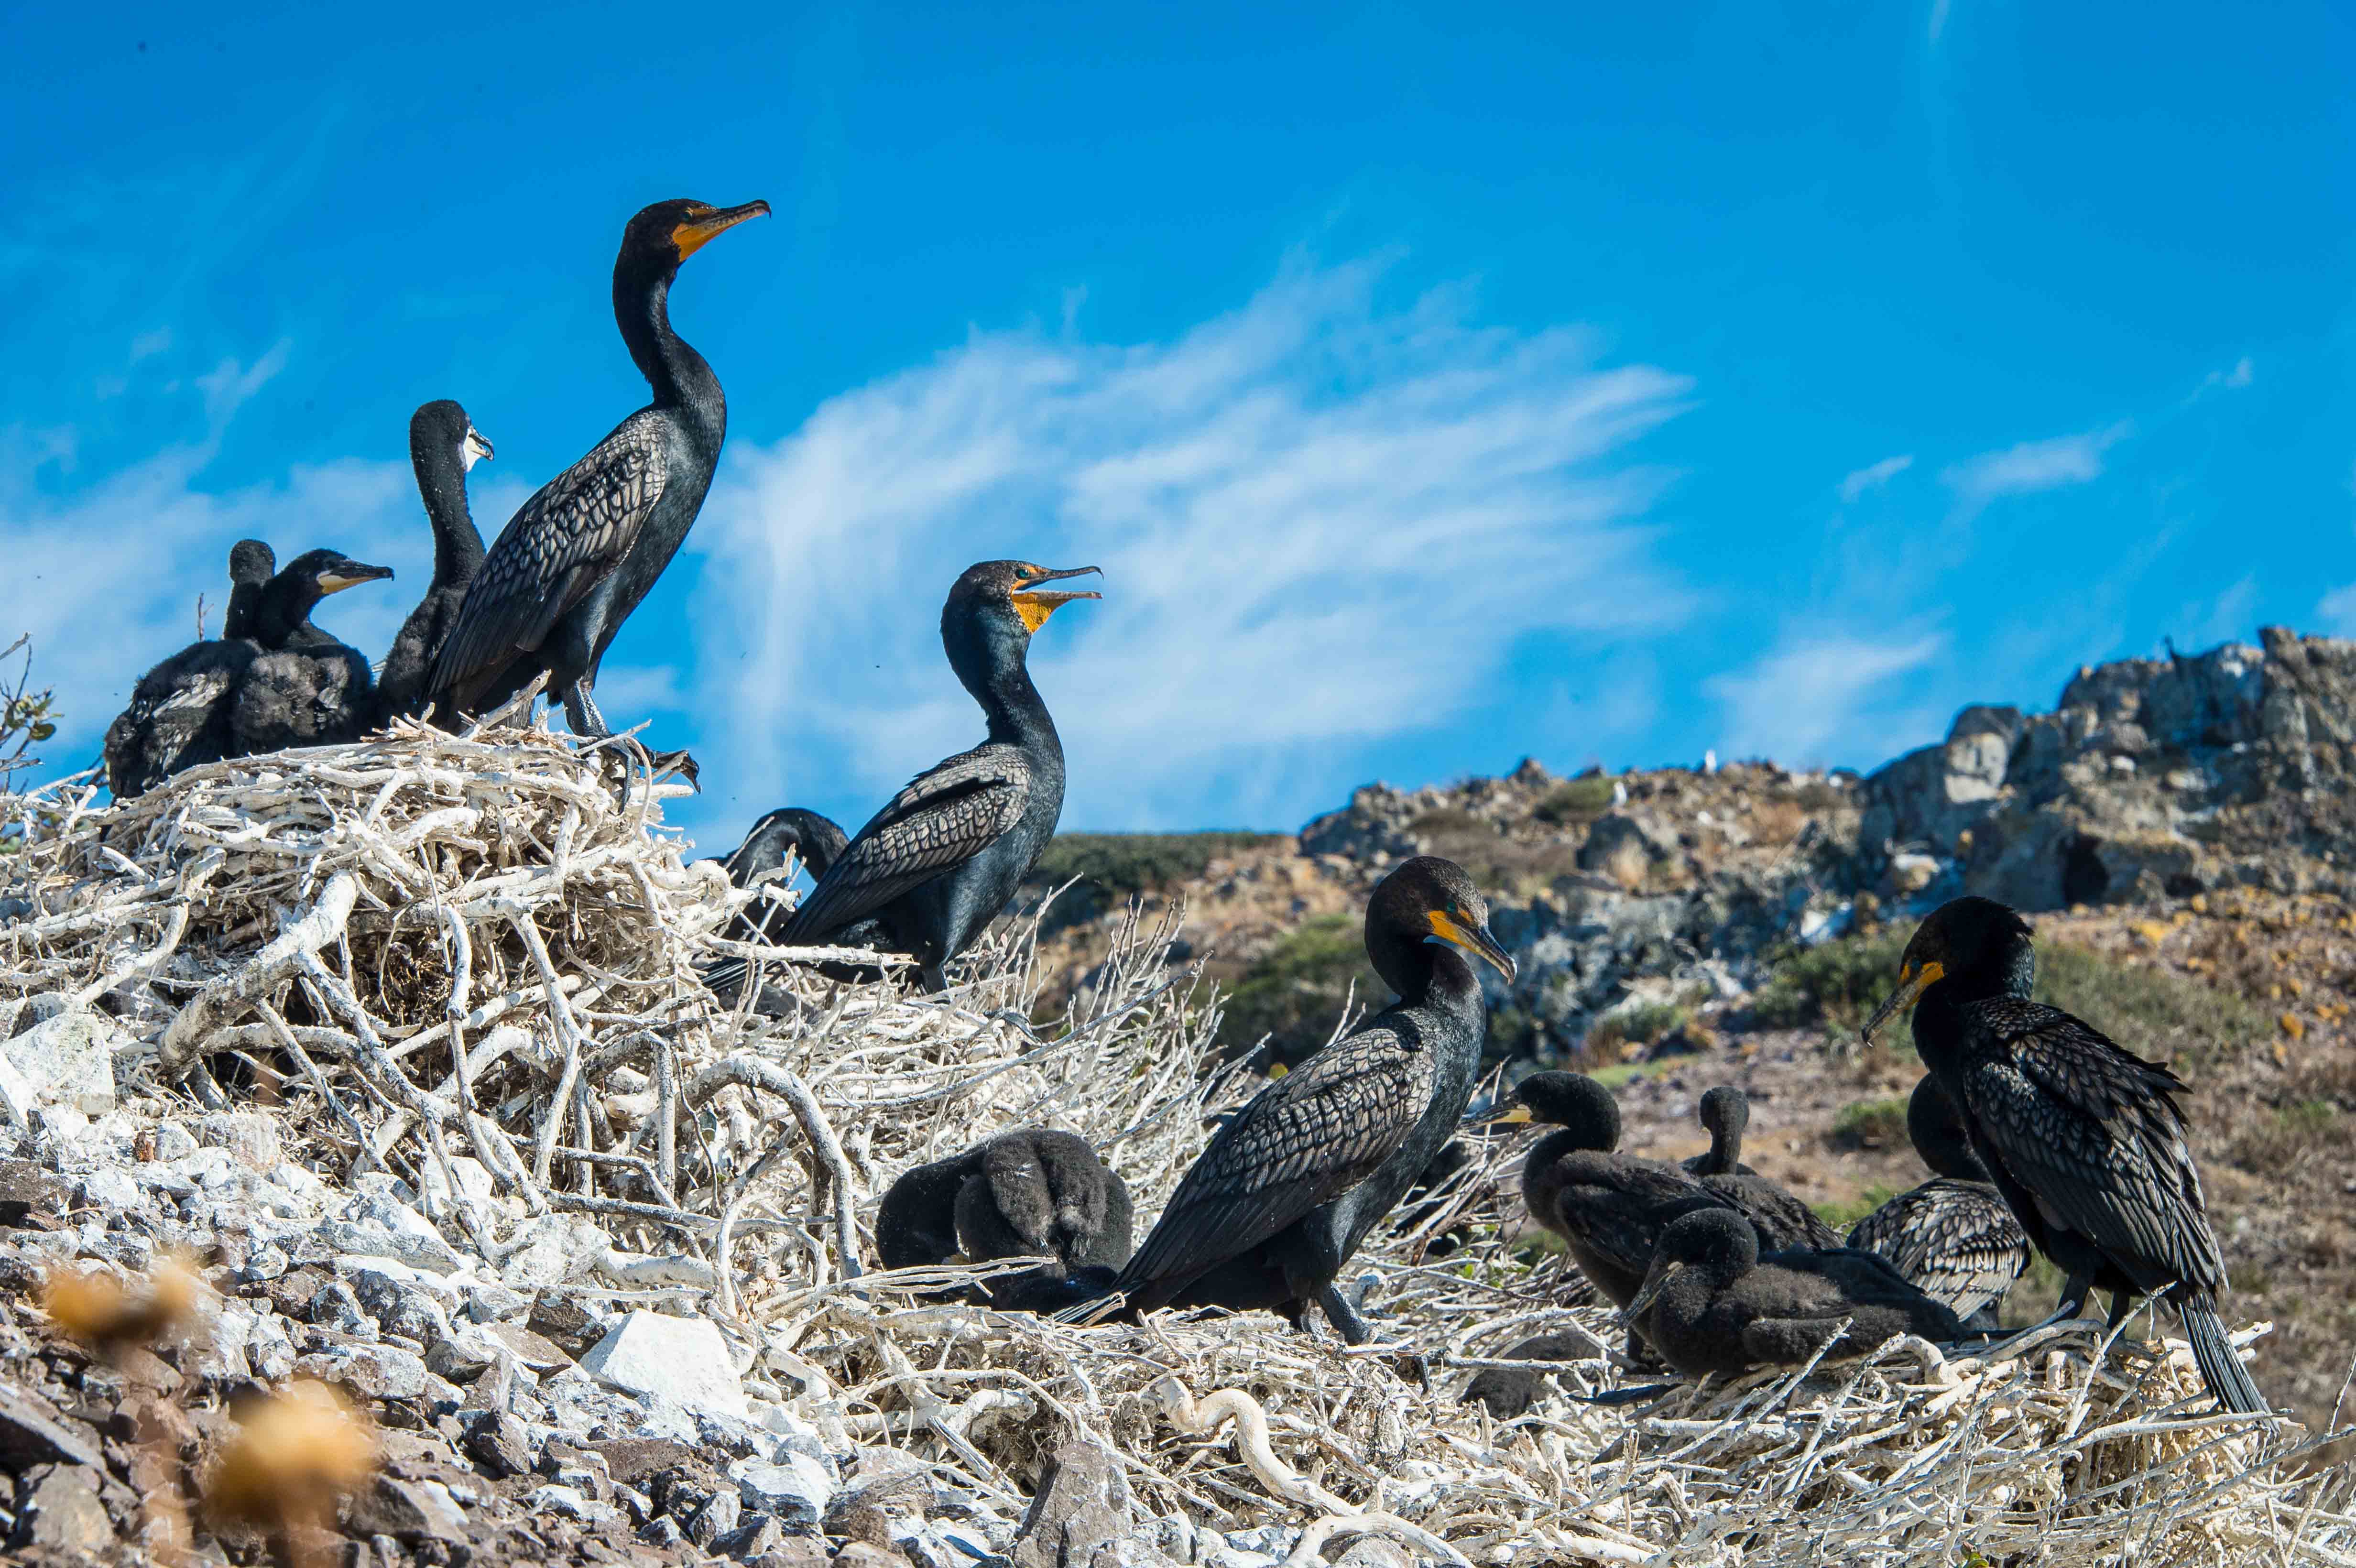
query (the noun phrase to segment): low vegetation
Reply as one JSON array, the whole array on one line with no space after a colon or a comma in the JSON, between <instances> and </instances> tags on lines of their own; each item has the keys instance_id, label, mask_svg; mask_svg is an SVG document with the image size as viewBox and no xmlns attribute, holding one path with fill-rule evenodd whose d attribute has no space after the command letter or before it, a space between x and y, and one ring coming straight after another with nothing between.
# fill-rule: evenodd
<instances>
[{"instance_id":1,"label":"low vegetation","mask_svg":"<svg viewBox=\"0 0 2356 1568\"><path fill-rule=\"evenodd\" d=\"M1648 1048L1688 1022L1689 1016L1687 1008L1675 1003L1644 1001L1622 1007L1603 1016L1589 1029L1584 1047L1589 1053L1605 1061L1630 1050Z\"/></svg>"},{"instance_id":2,"label":"low vegetation","mask_svg":"<svg viewBox=\"0 0 2356 1568\"><path fill-rule=\"evenodd\" d=\"M1282 835L1246 831L1221 830L1172 834L1072 833L1059 835L1050 843L1028 880L1034 885L1055 889L1076 880L1120 899L1141 892L1163 891L1203 874L1214 860L1280 840Z\"/></svg>"},{"instance_id":3,"label":"low vegetation","mask_svg":"<svg viewBox=\"0 0 2356 1568\"><path fill-rule=\"evenodd\" d=\"M1359 1008L1387 1003L1390 994L1365 958L1361 916L1334 913L1308 920L1248 966L1228 993L1220 1032L1221 1044L1232 1052L1245 1051L1267 1036L1269 1061L1293 1065L1327 1041L1354 986Z\"/></svg>"},{"instance_id":4,"label":"low vegetation","mask_svg":"<svg viewBox=\"0 0 2356 1568\"><path fill-rule=\"evenodd\" d=\"M1423 852L1448 858L1462 866L1474 881L1494 898L1522 896L1542 889L1576 868L1575 851L1550 836L1541 840L1513 837L1488 819L1458 807L1444 806L1425 814L1408 825L1408 831Z\"/></svg>"},{"instance_id":5,"label":"low vegetation","mask_svg":"<svg viewBox=\"0 0 2356 1568\"><path fill-rule=\"evenodd\" d=\"M1838 939L1812 947L1797 948L1774 966L1769 977L1751 997L1751 1011L1762 1025L1777 1028L1799 1028L1822 1022L1828 1029L1853 1033L1895 985L1895 976L1908 933L1895 930Z\"/></svg>"},{"instance_id":6,"label":"low vegetation","mask_svg":"<svg viewBox=\"0 0 2356 1568\"><path fill-rule=\"evenodd\" d=\"M1569 827L1590 822L1603 815L1613 804L1615 784L1612 778L1600 774L1592 774L1563 783L1548 793L1534 809L1533 815L1539 820L1557 827Z\"/></svg>"},{"instance_id":7,"label":"low vegetation","mask_svg":"<svg viewBox=\"0 0 2356 1568\"><path fill-rule=\"evenodd\" d=\"M2089 1020L2139 1054L2158 1061L2201 1060L2224 1052L2237 1053L2267 1038L2268 1019L2255 1006L2240 997L2154 965L2130 964L2082 948L2048 943L2040 947L2035 997Z\"/></svg>"},{"instance_id":8,"label":"low vegetation","mask_svg":"<svg viewBox=\"0 0 2356 1568\"><path fill-rule=\"evenodd\" d=\"M1852 1102L1838 1110L1827 1140L1837 1149L1902 1148L1910 1145L1906 1122L1908 1102L1903 1098L1890 1097Z\"/></svg>"}]
</instances>

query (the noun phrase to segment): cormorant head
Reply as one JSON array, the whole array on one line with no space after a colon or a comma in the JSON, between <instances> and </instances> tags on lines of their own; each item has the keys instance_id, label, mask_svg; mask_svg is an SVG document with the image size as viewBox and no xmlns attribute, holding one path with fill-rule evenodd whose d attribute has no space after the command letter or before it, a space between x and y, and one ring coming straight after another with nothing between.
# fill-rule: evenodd
<instances>
[{"instance_id":1,"label":"cormorant head","mask_svg":"<svg viewBox=\"0 0 2356 1568\"><path fill-rule=\"evenodd\" d=\"M1031 637L1063 603L1103 597L1095 591L1039 591L1039 584L1101 572L1095 566L1055 570L1020 560L991 560L970 566L954 584L943 607L942 635L952 664L970 689L993 669L1019 661Z\"/></svg>"},{"instance_id":2,"label":"cormorant head","mask_svg":"<svg viewBox=\"0 0 2356 1568\"><path fill-rule=\"evenodd\" d=\"M274 553L267 543L255 539L242 539L233 546L229 557L230 580L233 585L258 586L267 582L276 571Z\"/></svg>"},{"instance_id":3,"label":"cormorant head","mask_svg":"<svg viewBox=\"0 0 2356 1568\"><path fill-rule=\"evenodd\" d=\"M1901 955L1898 987L1868 1020L1861 1036L1869 1043L1887 1020L1910 1009L1932 986L1966 976L1977 994L2028 994L2033 976L2034 958L2029 924L2010 907L1983 897L1968 895L1946 901L1922 922Z\"/></svg>"},{"instance_id":4,"label":"cormorant head","mask_svg":"<svg viewBox=\"0 0 2356 1568\"><path fill-rule=\"evenodd\" d=\"M750 219L769 214L769 205L763 199L727 208L691 198L675 198L648 205L634 216L626 227L616 271L668 277L697 250L724 230Z\"/></svg>"},{"instance_id":5,"label":"cormorant head","mask_svg":"<svg viewBox=\"0 0 2356 1568\"><path fill-rule=\"evenodd\" d=\"M390 580L396 575L391 568L361 563L331 549L309 550L288 564L282 574L316 587L319 596L336 593L369 581Z\"/></svg>"},{"instance_id":6,"label":"cormorant head","mask_svg":"<svg viewBox=\"0 0 2356 1568\"><path fill-rule=\"evenodd\" d=\"M1910 1096L1907 1116L1908 1136L1918 1154L1933 1174L1962 1180L1987 1181L1989 1174L1973 1147L1952 1099L1934 1077L1925 1073Z\"/></svg>"},{"instance_id":7,"label":"cormorant head","mask_svg":"<svg viewBox=\"0 0 2356 1568\"><path fill-rule=\"evenodd\" d=\"M1416 955L1424 944L1451 947L1492 965L1510 983L1516 975L1516 963L1490 931L1487 902L1463 868L1440 857L1417 856L1403 862L1385 877L1370 897L1365 926L1365 947L1375 970L1404 997L1410 996L1411 976L1429 965L1418 965Z\"/></svg>"},{"instance_id":8,"label":"cormorant head","mask_svg":"<svg viewBox=\"0 0 2356 1568\"><path fill-rule=\"evenodd\" d=\"M433 453L456 453L462 471L469 471L476 462L494 458L492 443L480 434L461 405L452 400L438 400L422 405L412 416L410 428L411 449L413 462L423 463Z\"/></svg>"},{"instance_id":9,"label":"cormorant head","mask_svg":"<svg viewBox=\"0 0 2356 1568\"><path fill-rule=\"evenodd\" d=\"M1711 1136L1714 1146L1738 1146L1747 1127L1748 1116L1748 1097L1741 1089L1730 1085L1719 1085L1708 1090L1701 1098L1697 1114L1700 1124Z\"/></svg>"},{"instance_id":10,"label":"cormorant head","mask_svg":"<svg viewBox=\"0 0 2356 1568\"><path fill-rule=\"evenodd\" d=\"M755 878L781 866L789 848L798 853L802 864L813 878L820 877L847 844L847 834L829 817L806 808L787 807L768 812L755 824L739 848L724 859L723 867L734 884L744 887Z\"/></svg>"},{"instance_id":11,"label":"cormorant head","mask_svg":"<svg viewBox=\"0 0 2356 1568\"><path fill-rule=\"evenodd\" d=\"M1623 1321L1633 1322L1642 1317L1671 1283L1688 1271L1700 1273L1719 1286L1734 1282L1757 1265L1760 1243L1755 1228L1742 1213L1731 1209L1708 1209L1688 1213L1673 1221L1662 1233L1644 1283L1622 1315Z\"/></svg>"},{"instance_id":12,"label":"cormorant head","mask_svg":"<svg viewBox=\"0 0 2356 1568\"><path fill-rule=\"evenodd\" d=\"M1622 1129L1616 1102L1607 1088L1590 1076L1574 1072L1545 1071L1525 1076L1505 1097L1504 1109L1485 1112L1469 1120L1495 1125L1523 1125L1534 1123L1560 1127L1575 1135L1572 1142L1577 1148L1610 1152L1616 1148Z\"/></svg>"}]
</instances>

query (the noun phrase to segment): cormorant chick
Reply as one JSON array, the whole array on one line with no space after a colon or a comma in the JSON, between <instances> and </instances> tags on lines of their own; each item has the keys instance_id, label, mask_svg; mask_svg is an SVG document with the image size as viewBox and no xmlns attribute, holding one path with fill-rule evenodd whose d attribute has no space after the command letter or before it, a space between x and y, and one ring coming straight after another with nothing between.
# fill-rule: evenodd
<instances>
[{"instance_id":1,"label":"cormorant chick","mask_svg":"<svg viewBox=\"0 0 2356 1568\"><path fill-rule=\"evenodd\" d=\"M1001 1309L1041 1311L1083 1300L1106 1286L1132 1253L1132 1207L1126 1186L1081 1137L1063 1131L1025 1127L994 1136L956 1156L907 1169L887 1190L876 1212L875 1232L879 1255L886 1269L1044 1254L1053 1264L978 1287L977 1297Z\"/></svg>"},{"instance_id":2,"label":"cormorant chick","mask_svg":"<svg viewBox=\"0 0 2356 1568\"><path fill-rule=\"evenodd\" d=\"M261 540L240 540L230 552L230 592L223 619L223 637L196 642L153 667L137 682L127 708L110 725L103 746L109 788L117 800L134 797L177 772L231 754L230 707L233 690L262 650L255 641L261 602L276 564L271 548Z\"/></svg>"},{"instance_id":3,"label":"cormorant chick","mask_svg":"<svg viewBox=\"0 0 2356 1568\"><path fill-rule=\"evenodd\" d=\"M374 697L369 660L310 622L309 615L321 598L366 582L393 578L391 569L358 562L333 549L307 551L278 572L264 591L257 617L257 638L269 651L255 658L238 681L230 701L230 756L252 755L287 748L332 744L357 739L373 720Z\"/></svg>"},{"instance_id":4,"label":"cormorant chick","mask_svg":"<svg viewBox=\"0 0 2356 1568\"><path fill-rule=\"evenodd\" d=\"M388 653L377 686L378 722L419 712L425 704L427 686L438 655L458 616L471 580L484 559L484 545L470 515L466 479L475 463L494 457L493 445L478 432L460 403L442 399L419 407L410 423L410 443L413 473L434 539L434 566L426 592L403 623Z\"/></svg>"},{"instance_id":5,"label":"cormorant chick","mask_svg":"<svg viewBox=\"0 0 2356 1568\"><path fill-rule=\"evenodd\" d=\"M1748 1099L1741 1088L1721 1084L1704 1093L1697 1108L1697 1120L1712 1139L1710 1148L1705 1153L1690 1157L1680 1162L1685 1169L1695 1176L1721 1175L1756 1176L1756 1170L1740 1161L1741 1145L1748 1120Z\"/></svg>"},{"instance_id":6,"label":"cormorant chick","mask_svg":"<svg viewBox=\"0 0 2356 1568\"><path fill-rule=\"evenodd\" d=\"M1416 856L1391 871L1371 894L1364 935L1371 965L1400 999L1260 1092L1221 1127L1181 1182L1147 1240L1121 1271L1109 1298L1057 1315L1062 1320L1086 1322L1165 1307L1273 1308L1299 1327L1312 1299L1348 1342L1364 1343L1368 1328L1333 1285L1344 1263L1422 1172L1459 1124L1470 1098L1487 1029L1476 958L1512 978L1515 964L1488 929L1488 905L1462 867L1442 859Z\"/></svg>"},{"instance_id":7,"label":"cormorant chick","mask_svg":"<svg viewBox=\"0 0 2356 1568\"><path fill-rule=\"evenodd\" d=\"M2176 1307L2204 1381L2226 1411L2271 1414L2267 1403L2231 1345L2215 1308L2228 1284L2177 1098L2186 1086L2173 1072L2123 1048L2083 1019L2030 998L2036 964L2030 927L2014 910L1991 900L1969 895L1945 902L1920 924L1901 955L1898 988L1868 1021L1865 1038L1911 1007L1916 1051L1957 1111L1975 1152L2034 1245L2066 1272L2062 1307L2051 1322L2077 1316L2093 1288L2112 1290L2114 1328L2139 1296L2162 1296Z\"/></svg>"},{"instance_id":8,"label":"cormorant chick","mask_svg":"<svg viewBox=\"0 0 2356 1568\"><path fill-rule=\"evenodd\" d=\"M1910 1281L1976 1328L1996 1328L1995 1309L2031 1260L2029 1238L1975 1155L1954 1106L1933 1076L1921 1079L1910 1098L1907 1121L1911 1141L1934 1178L1890 1200L1858 1221L1847 1236L1847 1245L1884 1256Z\"/></svg>"},{"instance_id":9,"label":"cormorant chick","mask_svg":"<svg viewBox=\"0 0 2356 1568\"><path fill-rule=\"evenodd\" d=\"M1735 1375L1758 1366L1803 1366L1849 1320L1836 1349L1845 1357L1859 1356L1904 1333L1949 1343L1962 1337L1962 1327L1947 1308L1918 1291L1878 1254L1847 1250L1761 1253L1759 1232L1740 1212L1717 1209L1686 1215L1667 1227L1644 1283L1624 1315L1673 1368L1690 1376Z\"/></svg>"}]
</instances>

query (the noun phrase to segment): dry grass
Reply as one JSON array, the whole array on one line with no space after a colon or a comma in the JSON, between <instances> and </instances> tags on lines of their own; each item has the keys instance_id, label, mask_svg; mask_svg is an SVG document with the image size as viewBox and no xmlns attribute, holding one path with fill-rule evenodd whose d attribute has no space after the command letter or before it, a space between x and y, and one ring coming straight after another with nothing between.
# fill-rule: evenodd
<instances>
[{"instance_id":1,"label":"dry grass","mask_svg":"<svg viewBox=\"0 0 2356 1568\"><path fill-rule=\"evenodd\" d=\"M2356 1553L2344 1475L2298 1475L2276 1432L2211 1415L2182 1349L2118 1350L2100 1365L2048 1346L1988 1366L1898 1348L1869 1363L1754 1379L1622 1411L1571 1398L1619 1382L1600 1348L1617 1334L1596 1309L1564 1307L1503 1237L1517 1148L1489 1149L1408 1235L1380 1232L1355 1264L1380 1277L1368 1305L1384 1344L1351 1350L1263 1315L1077 1329L916 1296L972 1270L861 1272L874 1201L899 1172L1014 1125L1060 1125L1091 1138L1152 1214L1209 1135L1205 1117L1253 1086L1217 1062L1218 1002L1165 955L1175 910L1157 931L1124 924L1102 968L1052 1024L1035 1024L1034 923L1003 925L945 997L833 984L715 934L744 899L659 827L663 789L603 751L534 731L421 736L209 766L107 811L70 788L0 806L30 830L0 892L33 899L37 912L0 934L0 1003L41 990L111 1003L155 1055L134 1090L218 1093L214 1072L273 1089L328 1175L386 1162L426 1192L466 1190L425 1172L468 1155L490 1171L501 1200L434 1213L455 1244L487 1249L545 1210L589 1212L617 1242L605 1269L638 1285L637 1297L719 1320L787 1403L841 1441L892 1442L1016 1513L1046 1451L1075 1435L1106 1445L1150 1509L1220 1529L1285 1526L1301 1565L1339 1536L1387 1532L1448 1562L1943 1564L1972 1561L2115 1563L2126 1539L2139 1562L2348 1563ZM1585 1334L1599 1353L1550 1367L1564 1388L1506 1426L1459 1398L1472 1373L1543 1332ZM761 961L776 1018L724 1010L697 979L698 962L734 952ZM1470 1221L1474 1240L1435 1264L1425 1240Z\"/></svg>"}]
</instances>

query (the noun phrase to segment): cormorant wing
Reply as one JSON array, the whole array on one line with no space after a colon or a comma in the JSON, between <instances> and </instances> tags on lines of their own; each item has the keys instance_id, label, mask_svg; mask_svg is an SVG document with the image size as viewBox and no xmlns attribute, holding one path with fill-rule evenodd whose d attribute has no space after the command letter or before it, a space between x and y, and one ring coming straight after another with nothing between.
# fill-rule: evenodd
<instances>
[{"instance_id":1,"label":"cormorant wing","mask_svg":"<svg viewBox=\"0 0 2356 1568\"><path fill-rule=\"evenodd\" d=\"M1994 1187L1947 1178L1936 1178L1892 1199L1860 1220L1848 1234L1848 1247L1880 1254L1893 1264L1901 1275L1964 1317L2003 1295L2029 1266L2032 1251L2026 1233Z\"/></svg>"},{"instance_id":2,"label":"cormorant wing","mask_svg":"<svg viewBox=\"0 0 2356 1568\"><path fill-rule=\"evenodd\" d=\"M504 667L519 653L536 651L554 624L624 559L663 491L669 453L662 422L653 410L631 415L592 451L531 496L502 529L467 588L460 611L436 661L430 690L449 694Z\"/></svg>"},{"instance_id":3,"label":"cormorant wing","mask_svg":"<svg viewBox=\"0 0 2356 1568\"><path fill-rule=\"evenodd\" d=\"M1221 1128L1179 1185L1144 1243L1122 1271L1123 1282L1185 1281L1259 1244L1371 1175L1408 1136L1427 1108L1434 1069L1430 1050L1408 1047L1392 1024L1379 1017L1261 1091Z\"/></svg>"},{"instance_id":4,"label":"cormorant wing","mask_svg":"<svg viewBox=\"0 0 2356 1568\"><path fill-rule=\"evenodd\" d=\"M780 941L816 941L865 918L922 883L973 858L1004 835L1020 818L1030 795L1031 768L1019 749L1002 743L989 743L944 762L914 779L852 838L785 926Z\"/></svg>"},{"instance_id":5,"label":"cormorant wing","mask_svg":"<svg viewBox=\"0 0 2356 1568\"><path fill-rule=\"evenodd\" d=\"M2179 1281L2213 1290L2224 1284L2224 1272L2174 1095L2185 1086L2172 1072L2129 1053L2088 1024L2057 1008L2001 997L1975 1007L1976 1020L1999 1041L1995 1051L1966 1065L1963 1097L1976 1135L2052 1219L2090 1240L2148 1294Z\"/></svg>"}]
</instances>

